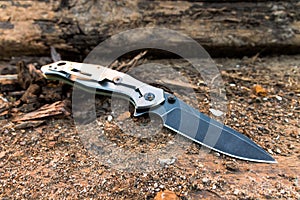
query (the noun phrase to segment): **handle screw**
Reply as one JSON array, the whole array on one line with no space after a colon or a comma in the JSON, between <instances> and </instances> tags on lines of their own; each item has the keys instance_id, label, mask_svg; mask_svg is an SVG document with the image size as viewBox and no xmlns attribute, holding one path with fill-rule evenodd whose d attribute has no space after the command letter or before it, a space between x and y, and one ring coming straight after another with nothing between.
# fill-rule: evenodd
<instances>
[{"instance_id":1,"label":"handle screw","mask_svg":"<svg viewBox=\"0 0 300 200\"><path fill-rule=\"evenodd\" d=\"M172 104L175 103L176 99L176 96L172 94L173 95L168 96L168 102Z\"/></svg>"},{"instance_id":2,"label":"handle screw","mask_svg":"<svg viewBox=\"0 0 300 200\"><path fill-rule=\"evenodd\" d=\"M155 99L155 95L152 93L148 93L144 94L144 96L145 100L150 101L154 100Z\"/></svg>"}]
</instances>

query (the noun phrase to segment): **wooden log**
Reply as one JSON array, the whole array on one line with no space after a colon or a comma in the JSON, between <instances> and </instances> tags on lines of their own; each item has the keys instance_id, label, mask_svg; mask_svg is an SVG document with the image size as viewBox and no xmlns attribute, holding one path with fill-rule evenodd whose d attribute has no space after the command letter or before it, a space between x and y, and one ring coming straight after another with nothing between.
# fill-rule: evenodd
<instances>
[{"instance_id":1,"label":"wooden log","mask_svg":"<svg viewBox=\"0 0 300 200\"><path fill-rule=\"evenodd\" d=\"M217 1L143 1L139 0L127 1L103 1L71 0L41 0L37 1L29 0L0 1L0 59L21 55L50 55L50 46L55 47L64 57L81 55L83 57L94 47L106 38L122 31L138 27L163 27L179 31L193 38L201 44L214 56L224 56L251 55L258 53L300 53L300 2L291 0L287 1Z\"/></svg>"}]
</instances>

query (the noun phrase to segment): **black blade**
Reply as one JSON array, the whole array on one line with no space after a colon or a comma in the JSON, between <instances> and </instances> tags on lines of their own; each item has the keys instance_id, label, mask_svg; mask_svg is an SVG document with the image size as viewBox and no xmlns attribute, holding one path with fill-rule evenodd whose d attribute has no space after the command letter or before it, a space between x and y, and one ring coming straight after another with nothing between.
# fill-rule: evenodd
<instances>
[{"instance_id":1,"label":"black blade","mask_svg":"<svg viewBox=\"0 0 300 200\"><path fill-rule=\"evenodd\" d=\"M203 114L176 98L175 102L169 102L166 100L164 104L149 111L150 113L154 113L160 116L163 120L164 126L194 141L211 149L229 156L250 161L272 163L276 163L275 159L259 146L247 137L246 136ZM165 99L168 99L169 94L165 94ZM137 112L136 115L139 115L143 113Z\"/></svg>"}]
</instances>

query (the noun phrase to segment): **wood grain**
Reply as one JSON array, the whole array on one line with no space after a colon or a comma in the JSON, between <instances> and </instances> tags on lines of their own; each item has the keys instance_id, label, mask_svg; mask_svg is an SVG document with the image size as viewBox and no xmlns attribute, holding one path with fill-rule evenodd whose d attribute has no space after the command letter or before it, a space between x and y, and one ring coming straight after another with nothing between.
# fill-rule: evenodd
<instances>
[{"instance_id":1,"label":"wood grain","mask_svg":"<svg viewBox=\"0 0 300 200\"><path fill-rule=\"evenodd\" d=\"M0 59L21 55L50 55L50 46L54 47L64 56L84 56L99 43L109 37L119 32L138 27L162 27L179 31L193 38L206 48L214 56L234 56L277 53L300 53L300 1L294 1L222 1L143 1L139 0L127 1L103 1L71 0L41 0L37 1L29 0L17 0L13 1L0 1Z\"/></svg>"}]
</instances>

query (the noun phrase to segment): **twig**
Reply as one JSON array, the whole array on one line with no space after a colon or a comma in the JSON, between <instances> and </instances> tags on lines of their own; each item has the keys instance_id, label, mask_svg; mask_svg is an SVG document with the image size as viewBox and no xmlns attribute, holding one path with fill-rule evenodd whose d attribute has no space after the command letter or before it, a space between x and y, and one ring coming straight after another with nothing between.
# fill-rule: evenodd
<instances>
[{"instance_id":1,"label":"twig","mask_svg":"<svg viewBox=\"0 0 300 200\"><path fill-rule=\"evenodd\" d=\"M10 80L17 80L18 76L17 78L17 74L10 74L6 75L0 75L0 82Z\"/></svg>"},{"instance_id":2,"label":"twig","mask_svg":"<svg viewBox=\"0 0 300 200\"><path fill-rule=\"evenodd\" d=\"M51 53L51 57L54 62L60 61L61 60L61 56L52 45L50 48Z\"/></svg>"},{"instance_id":3,"label":"twig","mask_svg":"<svg viewBox=\"0 0 300 200\"><path fill-rule=\"evenodd\" d=\"M163 82L162 83L171 85L180 87L184 88L188 88L197 89L198 87L192 84L186 82L175 80L177 81L165 79L163 79L159 82Z\"/></svg>"},{"instance_id":4,"label":"twig","mask_svg":"<svg viewBox=\"0 0 300 200\"><path fill-rule=\"evenodd\" d=\"M130 68L135 67L137 63L147 52L147 51L147 50L140 53L136 56L130 61L127 63L123 63L115 69L118 71L126 72L129 71Z\"/></svg>"},{"instance_id":5,"label":"twig","mask_svg":"<svg viewBox=\"0 0 300 200\"><path fill-rule=\"evenodd\" d=\"M250 78L246 77L241 77L235 74L231 74L227 72L223 71L221 72L222 76L226 76L234 79L238 79L244 81L253 82L254 80Z\"/></svg>"}]
</instances>

